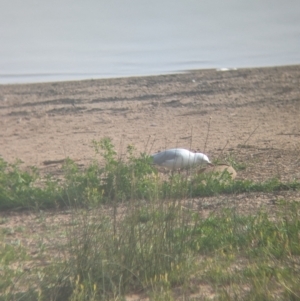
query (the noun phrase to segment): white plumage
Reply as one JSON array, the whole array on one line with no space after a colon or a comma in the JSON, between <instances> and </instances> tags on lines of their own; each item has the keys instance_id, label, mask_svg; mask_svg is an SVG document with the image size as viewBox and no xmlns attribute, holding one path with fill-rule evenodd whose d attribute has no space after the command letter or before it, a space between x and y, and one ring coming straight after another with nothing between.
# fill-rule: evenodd
<instances>
[{"instance_id":1,"label":"white plumage","mask_svg":"<svg viewBox=\"0 0 300 301\"><path fill-rule=\"evenodd\" d=\"M205 154L201 153L193 153L186 149L178 148L169 149L152 155L153 163L157 165L163 166L171 170L175 170L181 168L188 168L195 165L204 165L211 164L210 160Z\"/></svg>"}]
</instances>

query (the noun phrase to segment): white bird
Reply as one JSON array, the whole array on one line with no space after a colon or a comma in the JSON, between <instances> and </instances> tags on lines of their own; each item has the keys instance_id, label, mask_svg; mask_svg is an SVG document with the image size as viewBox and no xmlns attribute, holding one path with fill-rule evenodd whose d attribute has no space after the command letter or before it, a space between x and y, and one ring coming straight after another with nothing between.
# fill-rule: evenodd
<instances>
[{"instance_id":1,"label":"white bird","mask_svg":"<svg viewBox=\"0 0 300 301\"><path fill-rule=\"evenodd\" d=\"M209 159L205 154L201 153L193 153L186 149L178 148L169 149L152 155L153 163L157 165L163 166L171 170L175 170L181 168L188 168L195 165L212 165Z\"/></svg>"}]
</instances>

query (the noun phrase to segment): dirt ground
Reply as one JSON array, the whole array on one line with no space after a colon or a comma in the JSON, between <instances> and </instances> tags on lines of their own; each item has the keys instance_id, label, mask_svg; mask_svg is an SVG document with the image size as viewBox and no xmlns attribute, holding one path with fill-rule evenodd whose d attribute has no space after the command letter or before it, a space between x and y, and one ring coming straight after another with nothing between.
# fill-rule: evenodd
<instances>
[{"instance_id":1,"label":"dirt ground","mask_svg":"<svg viewBox=\"0 0 300 301\"><path fill-rule=\"evenodd\" d=\"M128 144L134 145L138 151L152 153L166 148L179 147L205 152L212 160L232 154L249 167L240 176L255 179L261 179L279 175L285 178L300 178L300 66L232 70L228 71L203 70L180 74L156 76L36 84L0 85L0 154L6 161L13 162L17 157L25 162L25 166L34 165L46 172L52 172L59 168L60 164L44 165L45 161L55 161L69 157L86 166L95 155L91 145L93 139L99 140L104 137L111 137L119 155L125 151Z\"/></svg>"},{"instance_id":2,"label":"dirt ground","mask_svg":"<svg viewBox=\"0 0 300 301\"><path fill-rule=\"evenodd\" d=\"M90 142L94 139L99 140L104 137L111 138L120 156L124 153L128 144L134 145L138 152L153 153L167 148L181 147L206 153L210 159L229 163L234 161L245 166L244 170L238 170L237 178L261 181L276 177L283 181L300 180L300 66L295 66L234 70L226 71L204 70L172 75L35 84L9 85L0 85L0 156L5 160L12 163L17 157L24 162L24 166L36 165L43 173L57 174L61 167L60 160L69 157L85 167L96 156ZM67 223L71 215L67 212L44 212L12 211L0 213L0 227L5 229L11 241L17 240L29 248L34 257L42 241L51 248L53 238L45 232L53 233L53 227L59 228L60 223ZM279 199L300 201L300 191L284 191L275 193L253 193L188 200L185 205L206 215L219 208L233 207L244 213L252 213L260 207L264 207L273 212Z\"/></svg>"},{"instance_id":3,"label":"dirt ground","mask_svg":"<svg viewBox=\"0 0 300 301\"><path fill-rule=\"evenodd\" d=\"M243 69L226 71L206 70L170 75L48 83L11 85L0 85L0 155L7 161L12 162L17 158L21 159L25 166L35 165L44 173L57 173L61 167L60 160L69 157L85 167L96 155L91 146L92 139L99 140L104 137L111 138L120 156L126 151L126 145L133 144L138 152L153 153L167 148L181 147L206 153L212 161L216 159L228 163L231 159L246 166L245 170L238 171L238 178L260 181L276 177L283 181L287 180L300 179L300 65L282 67Z\"/></svg>"}]
</instances>

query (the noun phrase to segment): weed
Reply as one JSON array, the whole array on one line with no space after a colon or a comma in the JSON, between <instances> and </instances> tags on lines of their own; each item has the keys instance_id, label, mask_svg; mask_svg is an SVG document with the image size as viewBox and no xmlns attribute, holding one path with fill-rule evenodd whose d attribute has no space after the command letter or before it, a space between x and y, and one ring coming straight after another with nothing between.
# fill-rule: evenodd
<instances>
[{"instance_id":1,"label":"weed","mask_svg":"<svg viewBox=\"0 0 300 301\"><path fill-rule=\"evenodd\" d=\"M20 167L22 162L18 160L13 164L9 164L0 157L0 208L4 209L20 207L25 208L32 208L38 206L45 206L43 207L55 206L58 196L57 189L59 188L56 181L53 181L49 176L43 187L39 187L38 182L40 179L39 173L35 167L31 167L29 171L22 171Z\"/></svg>"},{"instance_id":2,"label":"weed","mask_svg":"<svg viewBox=\"0 0 300 301\"><path fill-rule=\"evenodd\" d=\"M235 194L249 192L271 192L285 190L299 190L300 183L296 181L284 183L275 178L259 183L248 180L233 181L227 171L217 174L198 174L192 170L187 173L175 173L161 177L153 167L149 156L143 153L136 156L134 147L129 146L124 158L119 158L110 140L93 141L95 152L103 157L103 165L94 160L87 168L81 168L69 158L63 166L64 178L58 181L49 176L42 178L34 167L27 172L20 169L20 162L11 165L0 159L0 208L24 207L31 208L69 206L72 210L72 220L56 234L64 240L63 245L51 247L64 256L53 257L47 265L33 267L28 276L20 266L29 258L18 238L8 241L9 235L22 234L23 227L3 227L1 231L0 260L0 288L4 293L0 294L0 300L24 299L29 300L118 300L133 292L143 292L155 300L172 300L174 287L182 287L184 296L188 296L190 286L197 295L197 288L205 284L218 300L270 300L274 298L296 300L300 298L299 284L300 249L299 245L300 225L299 220L300 206L298 202L288 203L282 200L278 203L278 212L273 216L262 210L253 215L240 215L231 209L209 215L205 220L199 213L181 206L182 199L223 194ZM44 238L39 238L37 244L40 259L48 253ZM17 260L21 263L15 267Z\"/></svg>"},{"instance_id":3,"label":"weed","mask_svg":"<svg viewBox=\"0 0 300 301\"><path fill-rule=\"evenodd\" d=\"M169 202L165 204L157 202L145 205L134 202L120 218L111 219L104 213L91 214L86 211L81 211L74 214L76 220L68 235L69 239L66 260L44 270L45 276L41 281L41 294L44 299L63 300L85 300L118 299L131 292L145 292L153 299L169 300L173 298L172 288L193 282L205 283L216 295L218 300L273 299L277 296L295 298L299 298L299 290L297 284L299 280L299 257L300 253L299 240L300 227L299 220L299 203L285 204L281 205L283 209L275 218L270 219L266 212L261 211L256 215L240 216L233 210L226 210L217 215L213 214L204 220L198 213L182 210L180 203Z\"/></svg>"},{"instance_id":4,"label":"weed","mask_svg":"<svg viewBox=\"0 0 300 301\"><path fill-rule=\"evenodd\" d=\"M29 258L24 248L20 244L19 242L14 242L12 241L9 243L4 240L6 234L5 230L0 233L0 292L10 291L10 289L14 287L15 282L21 277L23 273L22 268L22 263Z\"/></svg>"},{"instance_id":5,"label":"weed","mask_svg":"<svg viewBox=\"0 0 300 301\"><path fill-rule=\"evenodd\" d=\"M234 155L233 154L229 154L225 159L226 162L230 165L237 171L246 170L247 165L243 162L241 162L237 161Z\"/></svg>"},{"instance_id":6,"label":"weed","mask_svg":"<svg viewBox=\"0 0 300 301\"><path fill-rule=\"evenodd\" d=\"M219 194L234 194L253 191L266 192L285 190L295 190L300 188L300 183L296 181L285 183L281 182L277 179L271 179L265 182L256 183L249 180L243 180L233 181L229 173L225 171L221 174L215 173L214 175L198 174L192 170L188 174L180 173L174 173L167 179L160 176L151 163L151 158L144 153L136 157L134 147L128 146L125 158L118 158L110 139L106 138L99 141L93 141L94 150L104 158L104 165L100 165L95 159L88 167L83 169L70 159L65 160L63 167L64 178L60 182L49 175L42 178L35 167L26 172L20 168L20 161L10 165L0 158L0 208L4 209L11 208L40 208L69 206L90 207L106 203L116 204L121 202L140 199L144 200L167 199L180 199L190 197L209 196ZM232 158L231 162L238 170L243 169L242 164L235 162Z\"/></svg>"}]
</instances>

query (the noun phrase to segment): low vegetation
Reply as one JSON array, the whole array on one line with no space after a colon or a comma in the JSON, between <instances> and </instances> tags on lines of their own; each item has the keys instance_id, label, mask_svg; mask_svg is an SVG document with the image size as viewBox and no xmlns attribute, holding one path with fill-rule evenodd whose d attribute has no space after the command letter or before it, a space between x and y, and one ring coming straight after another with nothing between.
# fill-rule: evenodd
<instances>
[{"instance_id":1,"label":"low vegetation","mask_svg":"<svg viewBox=\"0 0 300 301\"><path fill-rule=\"evenodd\" d=\"M51 225L45 223L45 234L55 238L50 245L39 244L35 253L19 241L9 239L9 229L0 227L0 300L124 300L135 295L153 300L300 300L300 218L300 203L280 201L276 213L271 214L262 208L254 214L239 214L236 210L224 208L205 217L198 211L185 205L184 200L197 197L227 194L229 199L231 195L247 192L273 192L283 190L299 190L300 183L296 181L284 183L276 179L258 183L248 180L232 180L228 172L216 175L198 173L194 171L161 175L151 164L150 158L145 154L135 155L134 147L128 146L125 158L119 158L109 138L92 142L96 152L102 156L104 163L92 162L86 169L80 169L70 158L64 163L62 179L40 176L36 168L25 171L21 169L21 163L9 164L0 159L0 209L34 209L37 213L46 208L62 208L71 212L67 221L53 229ZM245 165L230 158L232 162L243 169ZM0 224L5 225L6 221L3 217ZM22 233L22 228L13 230Z\"/></svg>"},{"instance_id":2,"label":"low vegetation","mask_svg":"<svg viewBox=\"0 0 300 301\"><path fill-rule=\"evenodd\" d=\"M268 192L300 188L300 183L296 181L284 183L275 178L262 182L254 182L250 180L232 180L230 174L226 171L216 177L209 174L202 173L198 174L195 170L181 173L174 173L164 177L160 175L151 163L151 158L145 154L135 156L133 147L128 145L126 158L119 158L110 140L106 138L99 142L93 141L94 150L104 158L103 166L96 161L92 162L86 169L80 169L76 163L70 159L66 160L63 166L63 180L55 179L49 175L41 177L38 172L37 168L33 167L26 171L21 169L21 160L13 164L9 164L0 157L0 209L19 208L51 208L81 206L90 206L102 204L120 203L131 200L178 199L189 197L196 197L211 196L221 194L237 194L245 192ZM230 158L234 166L246 166Z\"/></svg>"}]
</instances>

